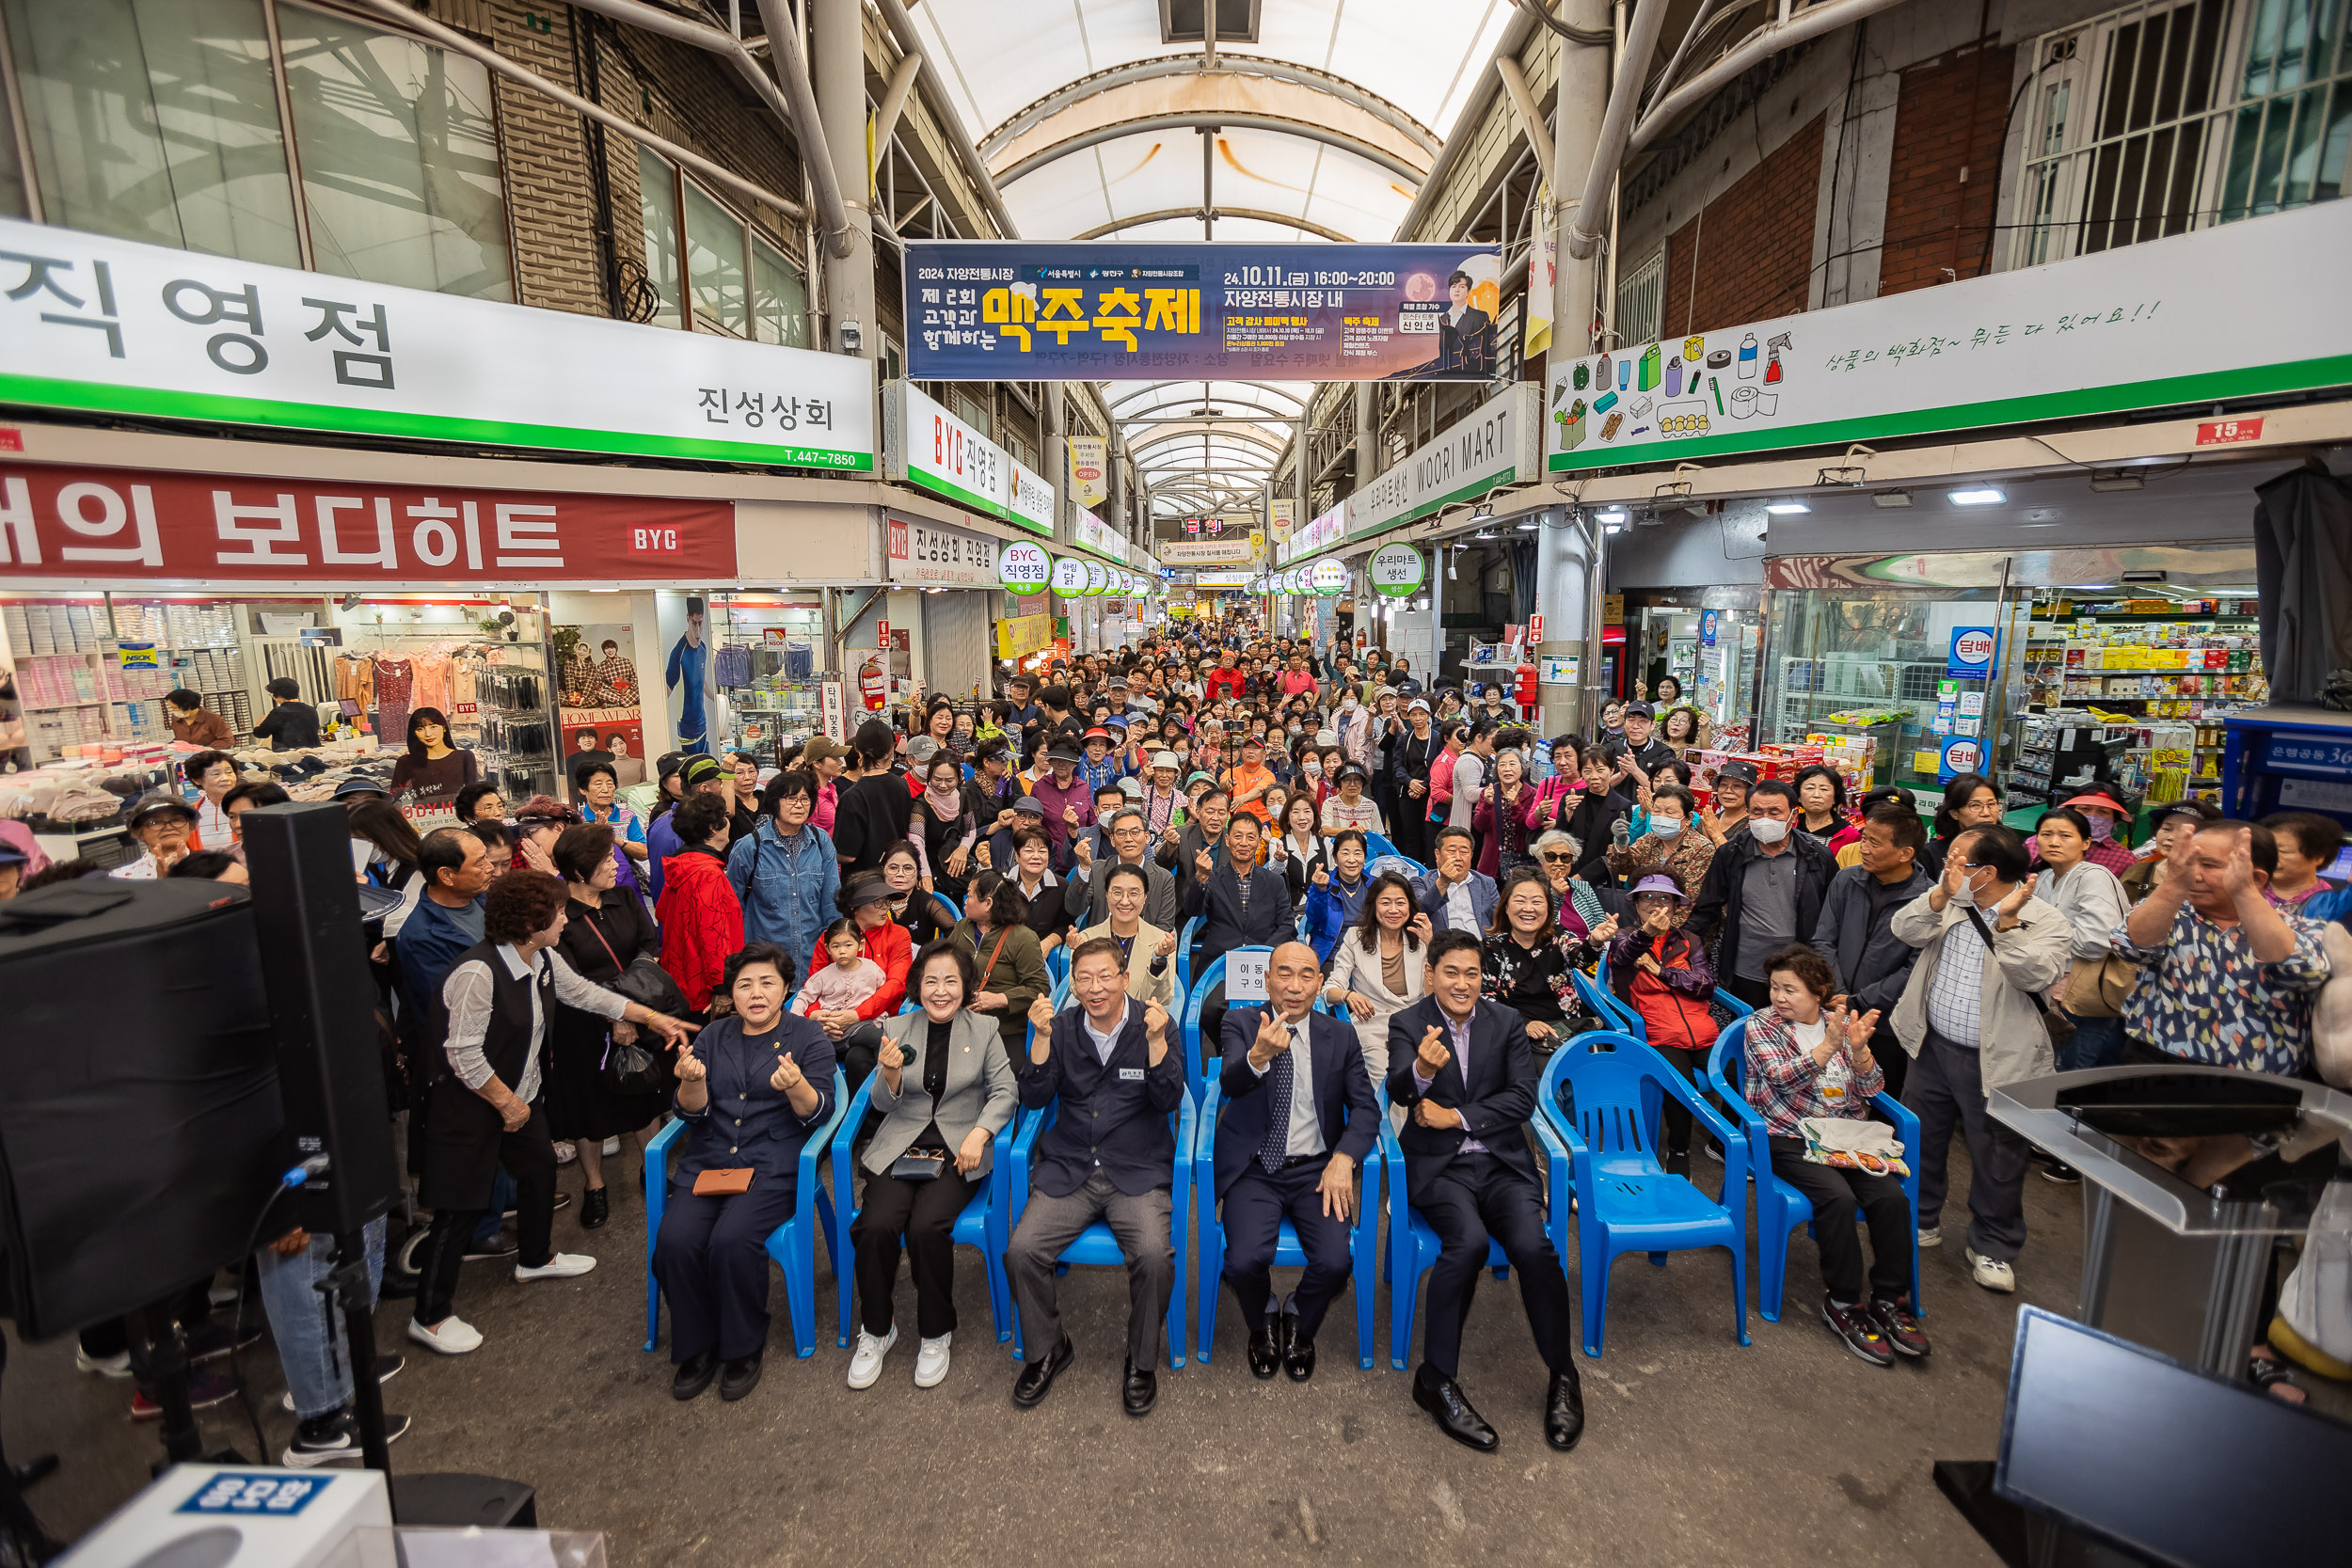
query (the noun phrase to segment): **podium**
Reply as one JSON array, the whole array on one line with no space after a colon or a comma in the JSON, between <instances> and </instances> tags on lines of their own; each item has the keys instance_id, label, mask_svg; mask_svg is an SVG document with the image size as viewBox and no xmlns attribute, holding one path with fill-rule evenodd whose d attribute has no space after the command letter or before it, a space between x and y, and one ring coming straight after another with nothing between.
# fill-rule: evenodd
<instances>
[{"instance_id":1,"label":"podium","mask_svg":"<svg viewBox=\"0 0 2352 1568\"><path fill-rule=\"evenodd\" d=\"M2352 1097L2319 1084L2186 1063L2097 1069L2034 1079L1993 1090L1987 1110L1994 1118L2081 1173L2084 1203L2083 1257L2076 1320L2217 1376L2245 1378L2249 1350L2266 1326L2258 1320L2278 1239L2303 1234L2352 1131Z\"/></svg>"}]
</instances>

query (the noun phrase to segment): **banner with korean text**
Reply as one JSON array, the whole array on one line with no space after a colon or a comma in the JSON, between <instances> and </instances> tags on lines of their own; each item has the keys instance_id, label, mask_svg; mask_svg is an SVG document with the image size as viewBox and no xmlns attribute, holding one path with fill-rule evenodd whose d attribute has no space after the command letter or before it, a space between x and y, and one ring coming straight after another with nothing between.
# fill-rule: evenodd
<instances>
[{"instance_id":1,"label":"banner with korean text","mask_svg":"<svg viewBox=\"0 0 2352 1568\"><path fill-rule=\"evenodd\" d=\"M904 277L909 377L917 380L1110 380L1179 378L1362 381L1420 379L1486 381L1496 375L1502 261L1491 245L939 241L908 243Z\"/></svg>"},{"instance_id":2,"label":"banner with korean text","mask_svg":"<svg viewBox=\"0 0 2352 1568\"><path fill-rule=\"evenodd\" d=\"M294 583L317 589L464 584L513 589L546 582L726 582L737 573L734 506L730 501L480 490L0 463L0 578L84 583L186 581L206 587Z\"/></svg>"},{"instance_id":3,"label":"banner with korean text","mask_svg":"<svg viewBox=\"0 0 2352 1568\"><path fill-rule=\"evenodd\" d=\"M872 365L857 358L287 269L0 218L0 403L137 416L527 448L722 460L855 472L876 467Z\"/></svg>"}]
</instances>

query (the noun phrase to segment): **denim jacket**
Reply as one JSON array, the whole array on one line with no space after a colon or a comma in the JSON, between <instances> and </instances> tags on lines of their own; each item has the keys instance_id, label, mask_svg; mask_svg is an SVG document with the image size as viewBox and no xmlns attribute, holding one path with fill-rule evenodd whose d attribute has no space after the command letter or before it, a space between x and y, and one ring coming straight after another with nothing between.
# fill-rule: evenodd
<instances>
[{"instance_id":1,"label":"denim jacket","mask_svg":"<svg viewBox=\"0 0 2352 1568\"><path fill-rule=\"evenodd\" d=\"M838 915L834 906L841 875L834 843L826 832L810 822L788 840L778 832L772 817L762 817L754 832L737 841L727 855L726 874L742 907L745 940L777 942L796 960L816 949L824 927Z\"/></svg>"}]
</instances>

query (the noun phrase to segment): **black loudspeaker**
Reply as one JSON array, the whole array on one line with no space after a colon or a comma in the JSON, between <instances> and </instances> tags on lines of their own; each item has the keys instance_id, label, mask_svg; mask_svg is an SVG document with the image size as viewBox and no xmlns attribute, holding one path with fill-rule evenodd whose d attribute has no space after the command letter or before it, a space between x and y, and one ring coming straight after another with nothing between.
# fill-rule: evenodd
<instances>
[{"instance_id":1,"label":"black loudspeaker","mask_svg":"<svg viewBox=\"0 0 2352 1568\"><path fill-rule=\"evenodd\" d=\"M286 1165L275 1052L250 904L243 890L199 879L142 882L96 876L39 890L0 906L0 1231L20 1329L31 1340L128 1314L187 1282L236 1262Z\"/></svg>"},{"instance_id":2,"label":"black loudspeaker","mask_svg":"<svg viewBox=\"0 0 2352 1568\"><path fill-rule=\"evenodd\" d=\"M332 1166L293 1194L291 1218L310 1230L339 1235L356 1232L389 1210L399 1195L399 1166L394 1148L375 1012L376 990L369 973L357 889L350 867L348 816L342 807L330 801L259 807L241 817L262 977L276 1041L291 1163L331 1152Z\"/></svg>"}]
</instances>

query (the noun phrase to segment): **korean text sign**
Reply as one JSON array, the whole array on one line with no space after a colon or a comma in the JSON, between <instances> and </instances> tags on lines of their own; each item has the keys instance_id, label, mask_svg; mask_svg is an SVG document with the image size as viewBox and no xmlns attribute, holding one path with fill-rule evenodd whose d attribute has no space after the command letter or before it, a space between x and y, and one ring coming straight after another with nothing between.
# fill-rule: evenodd
<instances>
[{"instance_id":1,"label":"korean text sign","mask_svg":"<svg viewBox=\"0 0 2352 1568\"><path fill-rule=\"evenodd\" d=\"M1470 245L1211 244L918 242L908 245L905 296L910 377L917 380L1155 379L1173 377L1367 381L1389 379L1488 380L1496 373L1502 261L1495 248Z\"/></svg>"},{"instance_id":2,"label":"korean text sign","mask_svg":"<svg viewBox=\"0 0 2352 1568\"><path fill-rule=\"evenodd\" d=\"M703 458L867 472L876 467L872 365L856 358L292 270L27 223L0 219L0 401L37 406L554 450Z\"/></svg>"},{"instance_id":3,"label":"korean text sign","mask_svg":"<svg viewBox=\"0 0 2352 1568\"><path fill-rule=\"evenodd\" d=\"M392 587L448 582L510 587L550 581L726 581L737 575L734 511L731 501L529 493L0 463L0 579L148 580Z\"/></svg>"}]
</instances>

